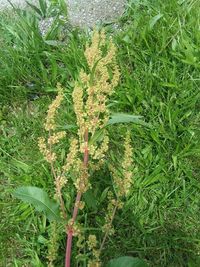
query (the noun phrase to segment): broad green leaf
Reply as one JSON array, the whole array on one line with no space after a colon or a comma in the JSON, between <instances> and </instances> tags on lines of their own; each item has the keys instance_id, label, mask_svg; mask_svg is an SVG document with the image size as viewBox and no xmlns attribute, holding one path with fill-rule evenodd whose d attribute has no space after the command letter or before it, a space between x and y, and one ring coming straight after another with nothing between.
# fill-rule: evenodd
<instances>
[{"instance_id":1,"label":"broad green leaf","mask_svg":"<svg viewBox=\"0 0 200 267\"><path fill-rule=\"evenodd\" d=\"M23 186L16 189L13 194L16 198L20 199L23 201L33 205L37 211L44 212L46 216L50 221L55 220L60 220L59 209L59 204L54 201L49 199L48 194L42 189L36 187L28 186Z\"/></svg>"},{"instance_id":2,"label":"broad green leaf","mask_svg":"<svg viewBox=\"0 0 200 267\"><path fill-rule=\"evenodd\" d=\"M132 115L124 113L116 113L112 115L107 124L107 125L123 123L130 123L130 122L138 124L147 126L148 124L141 120L142 116Z\"/></svg>"},{"instance_id":3,"label":"broad green leaf","mask_svg":"<svg viewBox=\"0 0 200 267\"><path fill-rule=\"evenodd\" d=\"M111 260L106 267L148 267L146 263L142 260L141 259L127 256L123 256L125 257L121 257Z\"/></svg>"}]
</instances>

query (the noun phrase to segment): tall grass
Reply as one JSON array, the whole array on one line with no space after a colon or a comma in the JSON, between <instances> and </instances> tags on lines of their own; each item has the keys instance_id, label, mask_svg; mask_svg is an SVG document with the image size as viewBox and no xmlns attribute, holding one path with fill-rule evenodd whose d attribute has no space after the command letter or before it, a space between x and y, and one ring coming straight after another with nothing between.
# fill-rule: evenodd
<instances>
[{"instance_id":1,"label":"tall grass","mask_svg":"<svg viewBox=\"0 0 200 267\"><path fill-rule=\"evenodd\" d=\"M1 14L0 23L0 31L1 35L0 40L1 45L0 56L1 60L0 65L1 74L0 81L0 89L1 101L6 102L12 102L13 99L19 99L20 94L23 99L30 94L44 94L53 91L58 80L62 83L68 83L71 79L76 77L77 73L77 66L81 66L81 61L83 57L83 44L85 43L84 38L79 37L79 30L74 29L69 32L69 30L63 30L65 23L58 17L54 17L54 22L49 28L45 36L42 36L40 30L38 17L33 13L29 11L17 11L6 14L8 13L5 12ZM69 25L65 26L71 29ZM79 38L78 43L76 40Z\"/></svg>"}]
</instances>

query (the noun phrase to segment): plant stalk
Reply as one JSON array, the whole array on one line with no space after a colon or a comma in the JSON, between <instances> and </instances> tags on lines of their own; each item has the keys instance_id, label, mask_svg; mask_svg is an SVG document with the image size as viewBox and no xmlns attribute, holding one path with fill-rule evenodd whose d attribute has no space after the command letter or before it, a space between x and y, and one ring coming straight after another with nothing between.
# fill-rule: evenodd
<instances>
[{"instance_id":1,"label":"plant stalk","mask_svg":"<svg viewBox=\"0 0 200 267\"><path fill-rule=\"evenodd\" d=\"M105 242L109 234L109 230L111 229L112 223L115 216L116 211L118 206L118 201L115 205L114 209L113 210L111 218L108 229L107 230L105 234L99 250L99 253L101 253L103 249Z\"/></svg>"},{"instance_id":2,"label":"plant stalk","mask_svg":"<svg viewBox=\"0 0 200 267\"><path fill-rule=\"evenodd\" d=\"M56 182L56 187L60 203L60 204L62 215L65 220L67 219L67 215L65 209L64 200L63 200L60 188L57 185L59 184ZM53 161L51 161L50 164L52 173L54 177L55 181L57 181L58 181L59 177L57 176L56 171L54 167ZM51 141L49 145L50 152L52 155L52 146ZM51 133L49 130L49 135L50 137Z\"/></svg>"},{"instance_id":3,"label":"plant stalk","mask_svg":"<svg viewBox=\"0 0 200 267\"><path fill-rule=\"evenodd\" d=\"M65 267L70 267L71 257L72 242L73 236L73 227L74 223L75 223L79 208L79 204L81 200L82 194L82 192L78 190L74 206L72 218L72 221L69 227L68 226L67 239L66 250L65 263ZM88 166L89 153L88 148L88 130L86 130L85 133L84 138L85 144L84 157L83 162L84 168L87 168ZM81 184L81 181L80 182Z\"/></svg>"}]
</instances>

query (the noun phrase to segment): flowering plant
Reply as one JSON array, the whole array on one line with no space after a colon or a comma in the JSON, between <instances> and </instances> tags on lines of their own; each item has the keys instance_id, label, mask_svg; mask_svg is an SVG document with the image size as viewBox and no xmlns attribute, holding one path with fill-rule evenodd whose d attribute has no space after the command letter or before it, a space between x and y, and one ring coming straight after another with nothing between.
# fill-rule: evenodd
<instances>
[{"instance_id":1,"label":"flowering plant","mask_svg":"<svg viewBox=\"0 0 200 267\"><path fill-rule=\"evenodd\" d=\"M72 136L70 136L70 145L68 153L64 162L62 165L58 164L60 156L56 149L56 145L67 136L66 131L59 131L56 122L56 116L59 108L64 100L65 96L64 90L60 84L57 85L57 95L55 99L49 107L44 127L47 135L39 138L38 142L40 150L46 160L50 165L55 187L55 203L49 202L51 207L49 212L45 207L41 208L47 215L51 212L52 235L49 244L48 266L53 266L53 263L56 258L57 241L56 232L56 222L59 216L64 224L67 237L65 263L65 267L70 267L73 236L77 236L78 240L77 245L81 252L82 244L84 241L92 255L88 263L88 267L96 267L101 266L100 255L108 235L115 233L112 224L116 211L122 208L125 199L129 192L132 183L133 155L130 132L128 130L124 140L124 156L120 168L118 168L113 164L106 162L106 156L109 149L109 133L106 126L109 124L110 114L107 103L115 88L118 84L120 77L120 72L116 60L116 48L111 38L108 41L104 31L99 32L95 30L92 37L91 43L86 45L85 53L85 57L87 61L87 70L81 69L72 94L74 111L76 116L77 128L77 132ZM107 163L113 182L113 188L109 189L107 193L108 203L104 225L102 225L103 238L99 246L96 235L89 234L86 241L83 232L77 220L78 211L84 209L85 204L82 200L82 195L92 188L91 176L93 171L101 169ZM73 209L72 216L66 209L66 201L62 190L67 186L74 186L77 193ZM95 138L100 131L102 138ZM57 213L57 206L58 204L61 216ZM20 197L19 190L15 195Z\"/></svg>"}]
</instances>

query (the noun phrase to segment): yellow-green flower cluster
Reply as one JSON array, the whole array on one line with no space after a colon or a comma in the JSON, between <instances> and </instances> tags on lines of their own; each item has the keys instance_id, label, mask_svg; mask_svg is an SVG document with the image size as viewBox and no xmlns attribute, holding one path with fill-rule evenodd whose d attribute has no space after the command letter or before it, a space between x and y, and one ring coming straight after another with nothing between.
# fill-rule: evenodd
<instances>
[{"instance_id":1,"label":"yellow-green flower cluster","mask_svg":"<svg viewBox=\"0 0 200 267\"><path fill-rule=\"evenodd\" d=\"M73 236L79 236L82 232L81 225L76 222L72 219L71 218L68 222L67 228L71 230L69 231L72 231Z\"/></svg>"},{"instance_id":2,"label":"yellow-green flower cluster","mask_svg":"<svg viewBox=\"0 0 200 267\"><path fill-rule=\"evenodd\" d=\"M105 35L105 31L103 30L100 32L99 32L96 30L95 30L92 37L91 45L87 44L86 46L85 53L86 60L87 58L88 65L91 71L93 68L93 67L97 61L101 59L102 55L102 54L99 48L99 44L101 41L101 45L105 45L106 40Z\"/></svg>"},{"instance_id":3,"label":"yellow-green flower cluster","mask_svg":"<svg viewBox=\"0 0 200 267\"><path fill-rule=\"evenodd\" d=\"M58 132L52 134L54 135L51 135L48 139L48 144L52 145L56 144L61 140L59 139L63 139L66 135L66 132L62 131Z\"/></svg>"},{"instance_id":4,"label":"yellow-green flower cluster","mask_svg":"<svg viewBox=\"0 0 200 267\"><path fill-rule=\"evenodd\" d=\"M108 204L105 216L105 222L102 228L102 229L104 233L108 233L109 235L113 235L114 233L114 229L112 225L113 215L114 210L116 205L117 205L117 200L114 199L114 196L112 192L110 191L108 191L108 196L107 194L108 200Z\"/></svg>"},{"instance_id":5,"label":"yellow-green flower cluster","mask_svg":"<svg viewBox=\"0 0 200 267\"><path fill-rule=\"evenodd\" d=\"M132 158L133 150L131 144L130 132L127 132L124 143L124 157L122 163L122 169L121 171L117 169L117 168L111 165L109 167L111 173L113 178L116 197L116 199L110 190L108 193L108 205L105 217L105 223L102 229L107 234L113 234L114 230L112 225L112 221L115 213L117 209L121 209L123 206L123 200L124 198L129 192L132 182L133 156Z\"/></svg>"},{"instance_id":6,"label":"yellow-green flower cluster","mask_svg":"<svg viewBox=\"0 0 200 267\"><path fill-rule=\"evenodd\" d=\"M61 191L65 184L66 185L68 181L68 179L64 174L60 173L57 170L57 176L56 176L54 181L55 189L55 194L54 198L57 200L61 200L62 196L62 192ZM62 215L63 217L63 214Z\"/></svg>"},{"instance_id":7,"label":"yellow-green flower cluster","mask_svg":"<svg viewBox=\"0 0 200 267\"><path fill-rule=\"evenodd\" d=\"M89 235L87 243L89 250L94 250L92 249L96 248L97 244L97 240L95 235Z\"/></svg>"},{"instance_id":8,"label":"yellow-green flower cluster","mask_svg":"<svg viewBox=\"0 0 200 267\"><path fill-rule=\"evenodd\" d=\"M101 267L101 262L96 260L90 260L88 263L87 267Z\"/></svg>"},{"instance_id":9,"label":"yellow-green flower cluster","mask_svg":"<svg viewBox=\"0 0 200 267\"><path fill-rule=\"evenodd\" d=\"M40 152L42 153L47 162L51 163L55 161L56 159L57 158L55 153L53 152L48 148L47 147L46 142L45 144L45 139L44 137L40 137L39 139L38 137L38 144Z\"/></svg>"},{"instance_id":10,"label":"yellow-green flower cluster","mask_svg":"<svg viewBox=\"0 0 200 267\"><path fill-rule=\"evenodd\" d=\"M75 204L80 210L84 209L85 205L85 202L84 201L80 201Z\"/></svg>"},{"instance_id":11,"label":"yellow-green flower cluster","mask_svg":"<svg viewBox=\"0 0 200 267\"><path fill-rule=\"evenodd\" d=\"M101 159L96 163L92 163L92 161L89 165L90 170L94 172L100 170L103 166L105 162L105 159Z\"/></svg>"},{"instance_id":12,"label":"yellow-green flower cluster","mask_svg":"<svg viewBox=\"0 0 200 267\"><path fill-rule=\"evenodd\" d=\"M113 177L114 185L116 190L116 194L118 199L119 200L128 195L132 183L132 179L133 173L132 174L133 166L133 149L131 145L131 143L130 132L128 131L125 138L124 145L124 155L121 168L121 172L116 168L112 166L109 166L110 171Z\"/></svg>"},{"instance_id":13,"label":"yellow-green flower cluster","mask_svg":"<svg viewBox=\"0 0 200 267\"><path fill-rule=\"evenodd\" d=\"M114 89L118 83L120 76L119 68L116 63L116 48L111 39L107 43L104 31L99 32L95 30L92 37L91 44L86 44L85 55L89 69L87 72L82 69L79 74L79 78L75 85L75 87L72 96L73 96L74 108L79 129L80 151L83 152L85 130L87 129L90 137L92 138L96 131L105 126L109 118L109 111L106 105L108 97L112 94ZM96 159L101 159L108 148L108 144L109 140L107 135L106 135L100 147L94 145L90 148L90 156Z\"/></svg>"},{"instance_id":14,"label":"yellow-green flower cluster","mask_svg":"<svg viewBox=\"0 0 200 267\"><path fill-rule=\"evenodd\" d=\"M55 99L49 107L47 114L45 126L45 130L48 131L54 130L56 129L55 116L57 111L60 106L60 105L64 98L63 90L60 84L57 85L58 94Z\"/></svg>"},{"instance_id":15,"label":"yellow-green flower cluster","mask_svg":"<svg viewBox=\"0 0 200 267\"><path fill-rule=\"evenodd\" d=\"M56 222L51 222L50 227L50 239L48 245L48 253L47 257L48 261L48 267L52 267L54 266L53 263L56 259L57 258L58 246L58 242L59 236L57 224Z\"/></svg>"},{"instance_id":16,"label":"yellow-green flower cluster","mask_svg":"<svg viewBox=\"0 0 200 267\"><path fill-rule=\"evenodd\" d=\"M97 248L97 240L95 235L89 235L87 243L89 250L93 252L92 253L94 259L89 261L88 266L100 266L100 262L99 258L100 254L98 249Z\"/></svg>"},{"instance_id":17,"label":"yellow-green flower cluster","mask_svg":"<svg viewBox=\"0 0 200 267\"><path fill-rule=\"evenodd\" d=\"M98 128L102 128L108 120L109 115L109 111L107 108L106 103L108 96L112 94L114 89L118 83L120 74L116 61L115 56L116 52L116 48L111 39L109 41L108 45L107 54L103 55L102 49L104 48L106 41L105 32L103 31L100 33L95 32L93 36L91 46L87 46L85 51L85 55L90 69L90 75L88 79L82 81L82 83L86 89L87 94L87 98L85 108L86 118L87 116L86 124L88 125L89 131L93 135ZM109 73L110 69L112 72L112 77Z\"/></svg>"},{"instance_id":18,"label":"yellow-green flower cluster","mask_svg":"<svg viewBox=\"0 0 200 267\"><path fill-rule=\"evenodd\" d=\"M69 152L67 156L65 165L62 168L65 173L66 173L72 168L74 163L75 163L77 157L78 151L78 140L74 138L73 138L70 143L70 145Z\"/></svg>"},{"instance_id":19,"label":"yellow-green flower cluster","mask_svg":"<svg viewBox=\"0 0 200 267\"><path fill-rule=\"evenodd\" d=\"M85 193L91 186L91 185L89 181L89 176L88 169L83 166L83 163L80 167L79 165L80 169L79 170L78 177L74 183L75 186L77 190L78 191L82 193Z\"/></svg>"},{"instance_id":20,"label":"yellow-green flower cluster","mask_svg":"<svg viewBox=\"0 0 200 267\"><path fill-rule=\"evenodd\" d=\"M85 242L85 238L82 232L78 235L76 244L79 249L80 252L83 248L84 250Z\"/></svg>"},{"instance_id":21,"label":"yellow-green flower cluster","mask_svg":"<svg viewBox=\"0 0 200 267\"><path fill-rule=\"evenodd\" d=\"M124 187L123 187L125 195L127 195L128 194L132 183L132 179L133 173L132 174L133 166L133 149L131 145L131 143L130 132L128 131L126 135L125 141L124 144L125 151L124 152L124 158L122 163L123 173Z\"/></svg>"},{"instance_id":22,"label":"yellow-green flower cluster","mask_svg":"<svg viewBox=\"0 0 200 267\"><path fill-rule=\"evenodd\" d=\"M81 231L77 237L77 240L76 245L78 249L78 252L76 256L76 259L79 260L79 259L84 257L85 255L85 245L86 241L85 240L85 236L83 231Z\"/></svg>"},{"instance_id":23,"label":"yellow-green flower cluster","mask_svg":"<svg viewBox=\"0 0 200 267\"><path fill-rule=\"evenodd\" d=\"M47 143L44 137L40 137L38 140L38 144L40 151L44 156L46 160L50 163L52 163L57 159L56 155L52 150L52 146L60 141L60 139L64 138L66 135L65 131L55 132L56 128L56 123L55 118L57 110L59 107L64 97L63 90L59 83L57 86L58 94L55 99L50 105L48 109L45 126L45 130L48 131L48 135Z\"/></svg>"},{"instance_id":24,"label":"yellow-green flower cluster","mask_svg":"<svg viewBox=\"0 0 200 267\"><path fill-rule=\"evenodd\" d=\"M56 189L56 197L58 197L60 201L61 203L62 201L62 197L61 190L63 186L67 183L67 180L65 176L60 171L55 169L54 164L57 158L57 157L56 153L52 150L55 150L53 146L66 136L66 133L63 131L57 131L56 133L56 115L57 111L61 104L64 98L64 95L63 90L60 84L57 85L58 94L55 99L49 106L47 114L46 121L44 127L45 129L48 133L48 137L45 139L44 137L40 137L38 140L38 144L40 152L42 153L47 162L49 162L51 166L51 168L55 181L54 181Z\"/></svg>"}]
</instances>

